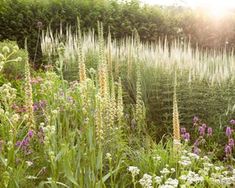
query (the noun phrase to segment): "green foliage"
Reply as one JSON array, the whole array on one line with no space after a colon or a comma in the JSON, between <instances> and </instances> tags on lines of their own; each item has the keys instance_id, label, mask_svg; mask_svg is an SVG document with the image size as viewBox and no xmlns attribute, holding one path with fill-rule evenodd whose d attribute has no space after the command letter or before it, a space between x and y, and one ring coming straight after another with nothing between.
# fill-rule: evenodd
<instances>
[{"instance_id":1,"label":"green foliage","mask_svg":"<svg viewBox=\"0 0 235 188\"><path fill-rule=\"evenodd\" d=\"M53 0L49 1L45 0L36 1L28 0L0 0L1 7L0 10L0 41L7 39L17 41L20 47L23 49L25 38L28 38L28 46L30 57L33 61L36 52L37 54L36 59L39 67L41 60L41 50L36 51L37 45L40 39L41 31L49 26L55 31L60 29L61 25L71 25L73 32L76 28L77 17L80 17L82 30L87 30L91 28L96 28L97 21L102 21L105 29L105 35L107 36L109 27L111 32L115 38L122 38L128 35L131 36L134 30L137 29L143 41L158 41L159 37L169 36L169 38L180 36L183 34L177 32L181 26L179 20L181 20L181 13L178 17L174 15L184 11L183 9L166 8L162 7L141 6L138 1L123 2L119 2L112 0L76 0L72 1L62 0ZM183 12L182 14L182 21L184 18Z\"/></svg>"},{"instance_id":2,"label":"green foliage","mask_svg":"<svg viewBox=\"0 0 235 188\"><path fill-rule=\"evenodd\" d=\"M28 62L28 54L25 50L19 49L19 48L16 42L10 41L2 41L4 42L0 42L0 54L4 55L2 56L4 57L0 58L0 61L4 63L3 67L3 69L2 71L5 77L10 80L13 80L21 78L24 76L24 65L27 60ZM7 49L7 52L4 52L4 48Z\"/></svg>"}]
</instances>

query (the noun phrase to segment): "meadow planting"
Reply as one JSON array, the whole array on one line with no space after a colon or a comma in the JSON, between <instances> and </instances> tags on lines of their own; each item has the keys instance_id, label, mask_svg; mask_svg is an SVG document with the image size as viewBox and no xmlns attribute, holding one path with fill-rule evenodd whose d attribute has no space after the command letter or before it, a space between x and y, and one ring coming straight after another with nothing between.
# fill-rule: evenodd
<instances>
[{"instance_id":1,"label":"meadow planting","mask_svg":"<svg viewBox=\"0 0 235 188\"><path fill-rule=\"evenodd\" d=\"M102 23L98 22L98 28L82 33L78 19L77 29L73 33L70 26L62 27L57 32L47 28L42 32L41 45L44 66L42 70L35 70L31 68L27 51L19 48L15 42L5 41L0 43L0 188L28 188L32 187L101 188L106 187L117 188L126 187L141 188L216 187L235 187L235 167L234 163L235 149L234 143L235 135L235 59L233 51L224 50L218 51L202 51L197 48L192 48L190 42L179 38L169 42L167 37L159 39L159 43L141 42L137 31L131 36L120 39L113 38L111 32L104 38ZM27 49L27 39L24 47Z\"/></svg>"}]
</instances>

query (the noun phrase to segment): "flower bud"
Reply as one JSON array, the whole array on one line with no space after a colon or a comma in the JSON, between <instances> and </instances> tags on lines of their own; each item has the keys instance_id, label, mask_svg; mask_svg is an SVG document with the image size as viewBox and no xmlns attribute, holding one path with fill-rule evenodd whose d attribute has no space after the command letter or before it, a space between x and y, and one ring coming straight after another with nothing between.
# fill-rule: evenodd
<instances>
[{"instance_id":1,"label":"flower bud","mask_svg":"<svg viewBox=\"0 0 235 188\"><path fill-rule=\"evenodd\" d=\"M13 51L16 52L20 49L19 48L16 44L13 48Z\"/></svg>"},{"instance_id":2,"label":"flower bud","mask_svg":"<svg viewBox=\"0 0 235 188\"><path fill-rule=\"evenodd\" d=\"M2 49L2 52L5 54L10 53L10 50L8 46L4 46Z\"/></svg>"},{"instance_id":3,"label":"flower bud","mask_svg":"<svg viewBox=\"0 0 235 188\"><path fill-rule=\"evenodd\" d=\"M23 61L22 60L22 57L17 57L16 61L19 62Z\"/></svg>"}]
</instances>

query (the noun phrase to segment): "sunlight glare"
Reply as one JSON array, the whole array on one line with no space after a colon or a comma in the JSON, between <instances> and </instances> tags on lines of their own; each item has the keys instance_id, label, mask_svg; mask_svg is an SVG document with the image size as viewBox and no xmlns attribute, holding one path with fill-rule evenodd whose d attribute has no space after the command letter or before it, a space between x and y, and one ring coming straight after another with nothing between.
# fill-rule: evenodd
<instances>
[{"instance_id":1,"label":"sunlight glare","mask_svg":"<svg viewBox=\"0 0 235 188\"><path fill-rule=\"evenodd\" d=\"M222 1L213 1L205 7L208 12L209 16L210 16L215 19L220 19L226 16L229 11L230 8L232 8L228 5L230 4L226 4Z\"/></svg>"},{"instance_id":2,"label":"sunlight glare","mask_svg":"<svg viewBox=\"0 0 235 188\"><path fill-rule=\"evenodd\" d=\"M231 8L235 8L235 0L141 0L141 2L154 5L154 4L167 5L167 6L172 5L188 6L192 8L199 8L204 10L206 14L215 19L220 19L226 16L229 12Z\"/></svg>"}]
</instances>

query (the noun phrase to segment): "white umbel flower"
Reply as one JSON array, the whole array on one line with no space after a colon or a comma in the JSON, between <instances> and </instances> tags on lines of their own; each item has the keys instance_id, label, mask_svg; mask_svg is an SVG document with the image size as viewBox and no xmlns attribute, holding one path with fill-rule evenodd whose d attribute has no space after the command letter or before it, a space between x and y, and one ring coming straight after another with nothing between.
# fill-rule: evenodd
<instances>
[{"instance_id":1,"label":"white umbel flower","mask_svg":"<svg viewBox=\"0 0 235 188\"><path fill-rule=\"evenodd\" d=\"M141 178L139 182L142 186L144 188L153 188L152 183L152 176L148 174L144 174L142 178Z\"/></svg>"}]
</instances>

